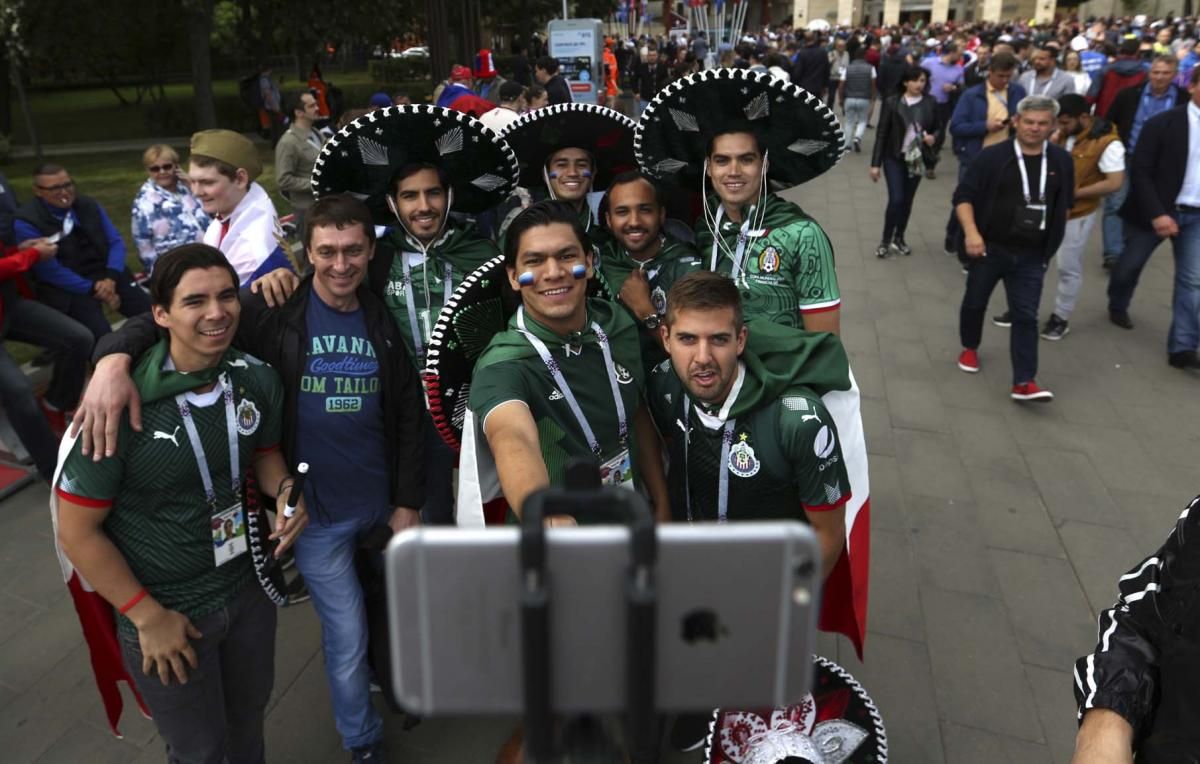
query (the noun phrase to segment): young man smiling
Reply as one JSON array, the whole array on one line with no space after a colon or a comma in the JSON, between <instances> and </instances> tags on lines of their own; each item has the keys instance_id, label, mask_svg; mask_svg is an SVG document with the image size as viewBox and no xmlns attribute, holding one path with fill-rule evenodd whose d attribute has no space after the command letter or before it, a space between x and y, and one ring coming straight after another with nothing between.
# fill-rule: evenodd
<instances>
[{"instance_id":1,"label":"young man smiling","mask_svg":"<svg viewBox=\"0 0 1200 764\"><path fill-rule=\"evenodd\" d=\"M799 185L829 170L846 152L845 142L837 119L829 107L800 88L766 74L743 70L719 69L692 74L658 93L639 124L638 158L641 165L666 182L702 190L706 196L702 219L696 223L697 247L705 267L731 277L742 290L747 321L765 320L813 331L838 332L841 302L830 241L820 226L796 205L782 199L769 189Z\"/></svg>"},{"instance_id":2,"label":"young man smiling","mask_svg":"<svg viewBox=\"0 0 1200 764\"><path fill-rule=\"evenodd\" d=\"M604 484L636 488L647 494L660 518L669 513L657 435L642 398L643 375L635 323L621 310L608 301L587 299L587 280L595 273L591 246L571 208L560 202L541 202L524 211L512 224L504 256L508 283L521 294L522 305L508 323L508 330L494 336L475 366L468 405L493 455L502 493L518 516L526 498L537 489L561 482L568 459L591 456L599 460ZM474 447L464 441L464 450Z\"/></svg>"},{"instance_id":3,"label":"young man smiling","mask_svg":"<svg viewBox=\"0 0 1200 764\"><path fill-rule=\"evenodd\" d=\"M204 211L212 220L204 236L204 242L221 250L239 275L239 284L244 285L277 268L292 268L282 244L283 240L276 211L266 191L255 181L264 168L254 143L240 134L229 130L204 130L192 135L187 178Z\"/></svg>"},{"instance_id":4,"label":"young man smiling","mask_svg":"<svg viewBox=\"0 0 1200 764\"><path fill-rule=\"evenodd\" d=\"M318 522L296 548L296 563L308 587L322 625L322 643L337 727L346 749L366 760L380 750L383 724L370 701L363 594L352 562L359 537L382 524L396 532L418 524L425 475L411 466L422 462L423 408L419 382L385 306L363 284L374 249L374 227L367 207L349 196L324 197L310 209L304 239L313 271L282 306L270 309L261 295L243 294L246 317L234 343L257 354L279 370L284 379L285 411L282 446L290 462L311 464L304 496ZM121 366L145 347L145 326L130 325L98 350L115 354L100 363L83 408L93 416L108 414L102 405L93 405L107 389L120 398Z\"/></svg>"},{"instance_id":5,"label":"young man smiling","mask_svg":"<svg viewBox=\"0 0 1200 764\"><path fill-rule=\"evenodd\" d=\"M144 405L136 432L127 417L120 417L120 443L106 459L91 460L70 440L56 480L56 533L63 555L117 612L120 648L136 689L149 707L172 761L263 761L263 719L273 682L276 609L256 584L240 484L251 466L260 485L277 488L277 557L308 523L303 504L291 518L283 510L290 477L280 450L283 392L274 369L229 347L240 322L236 275L218 250L195 243L174 250L159 259L152 283L153 321L168 337L153 343L131 373Z\"/></svg>"}]
</instances>

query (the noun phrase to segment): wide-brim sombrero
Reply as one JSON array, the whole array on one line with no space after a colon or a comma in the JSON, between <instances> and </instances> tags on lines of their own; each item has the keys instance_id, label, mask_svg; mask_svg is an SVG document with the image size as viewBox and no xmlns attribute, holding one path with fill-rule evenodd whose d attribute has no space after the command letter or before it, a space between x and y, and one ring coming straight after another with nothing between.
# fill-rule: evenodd
<instances>
[{"instance_id":1,"label":"wide-brim sombrero","mask_svg":"<svg viewBox=\"0 0 1200 764\"><path fill-rule=\"evenodd\" d=\"M642 168L663 180L688 186L701 183L708 142L715 134L733 127L747 126L763 139L769 154L768 179L778 185L793 186L809 181L833 167L846 153L842 129L832 109L811 92L764 72L728 68L702 71L674 81L662 89L646 107L637 125L634 142L637 159Z\"/></svg>"},{"instance_id":2,"label":"wide-brim sombrero","mask_svg":"<svg viewBox=\"0 0 1200 764\"><path fill-rule=\"evenodd\" d=\"M706 742L705 763L710 764L777 764L791 757L813 764L887 764L888 748L885 726L874 702L858 682L838 664L814 654L814 684L812 692L796 704L785 708L750 710L717 709Z\"/></svg>"},{"instance_id":3,"label":"wide-brim sombrero","mask_svg":"<svg viewBox=\"0 0 1200 764\"><path fill-rule=\"evenodd\" d=\"M614 110L594 104L570 103L544 107L524 114L505 128L502 135L516 153L520 166L520 185L527 188L542 188L544 184L543 169L551 155L564 148L578 148L589 152L595 160L591 186L594 191L603 191L617 174L637 168L634 150L634 120Z\"/></svg>"},{"instance_id":4,"label":"wide-brim sombrero","mask_svg":"<svg viewBox=\"0 0 1200 764\"><path fill-rule=\"evenodd\" d=\"M507 275L503 256L495 256L466 277L442 308L428 343L423 377L432 420L443 440L456 451L460 448L464 421L469 399L471 382L475 364L494 336L507 329L509 320L522 303L520 293L512 289ZM589 285L589 296L611 299L598 278L593 276Z\"/></svg>"},{"instance_id":5,"label":"wide-brim sombrero","mask_svg":"<svg viewBox=\"0 0 1200 764\"><path fill-rule=\"evenodd\" d=\"M518 169L516 154L498 134L465 113L424 104L383 108L370 112L354 120L328 140L314 164L311 184L317 197L347 192L365 201L379 224L395 224L395 219L387 204L390 181L397 170L412 163L428 163L439 167L453 190L452 211L481 212L499 204L515 189Z\"/></svg>"}]
</instances>

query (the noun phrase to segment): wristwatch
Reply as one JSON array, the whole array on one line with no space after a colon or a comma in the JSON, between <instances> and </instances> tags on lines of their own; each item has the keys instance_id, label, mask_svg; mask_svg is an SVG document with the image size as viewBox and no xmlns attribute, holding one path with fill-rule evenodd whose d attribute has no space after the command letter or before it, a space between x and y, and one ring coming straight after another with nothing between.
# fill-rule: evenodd
<instances>
[{"instance_id":1,"label":"wristwatch","mask_svg":"<svg viewBox=\"0 0 1200 764\"><path fill-rule=\"evenodd\" d=\"M642 326L647 329L653 331L658 329L662 322L662 318L658 313L654 313L641 319Z\"/></svg>"}]
</instances>

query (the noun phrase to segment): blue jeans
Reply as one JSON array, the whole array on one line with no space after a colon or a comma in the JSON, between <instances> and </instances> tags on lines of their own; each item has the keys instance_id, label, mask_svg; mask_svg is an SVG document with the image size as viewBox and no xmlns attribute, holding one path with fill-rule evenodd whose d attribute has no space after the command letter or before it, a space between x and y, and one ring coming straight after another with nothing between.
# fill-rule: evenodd
<instances>
[{"instance_id":1,"label":"blue jeans","mask_svg":"<svg viewBox=\"0 0 1200 764\"><path fill-rule=\"evenodd\" d=\"M848 149L851 145L853 140L861 140L865 132L870 113L871 101L865 98L846 98L844 104L845 144Z\"/></svg>"},{"instance_id":2,"label":"blue jeans","mask_svg":"<svg viewBox=\"0 0 1200 764\"><path fill-rule=\"evenodd\" d=\"M1127 172L1122 187L1104 197L1103 206L1102 233L1103 237L1103 256L1106 260L1115 259L1121 256L1125 243L1124 221L1119 215L1119 211L1126 199L1130 188L1129 176Z\"/></svg>"},{"instance_id":3,"label":"blue jeans","mask_svg":"<svg viewBox=\"0 0 1200 764\"><path fill-rule=\"evenodd\" d=\"M92 333L84 326L58 311L42 303L15 296L11 294L3 304L7 326L5 338L41 346L54 352L54 374L44 395L46 402L65 412L75 408L79 400L94 340ZM50 482L57 462L58 441L37 402L32 384L5 348L0 344L0 399L12 425L26 450L30 453L43 479Z\"/></svg>"},{"instance_id":4,"label":"blue jeans","mask_svg":"<svg viewBox=\"0 0 1200 764\"><path fill-rule=\"evenodd\" d=\"M916 192L921 180L921 175L912 176L903 162L893 157L884 157L882 167L888 191L888 202L885 212L883 233L881 242L890 243L894 238L903 239L911 214Z\"/></svg>"},{"instance_id":5,"label":"blue jeans","mask_svg":"<svg viewBox=\"0 0 1200 764\"><path fill-rule=\"evenodd\" d=\"M104 313L102 303L90 295L75 294L42 283L38 289L39 299L44 303L68 316L88 328L97 340L113 330ZM149 298L145 292L135 284L129 271L125 269L115 281L115 290L120 300L119 313L128 318L150 312L151 306Z\"/></svg>"},{"instance_id":6,"label":"blue jeans","mask_svg":"<svg viewBox=\"0 0 1200 764\"><path fill-rule=\"evenodd\" d=\"M1172 241L1175 260L1175 272L1172 305L1172 319L1168 341L1168 353L1174 353L1197 350L1200 346L1200 212L1180 212L1173 214L1181 232ZM1126 236L1125 247L1112 273L1108 289L1109 311L1127 311L1144 266L1162 239L1152 230L1130 224L1125 226Z\"/></svg>"},{"instance_id":7,"label":"blue jeans","mask_svg":"<svg viewBox=\"0 0 1200 764\"><path fill-rule=\"evenodd\" d=\"M989 245L986 257L971 258L964 297L960 312L960 337L963 348L977 349L981 341L985 313L991 295L997 283L1004 283L1012 325L1010 331L1010 349L1014 386L1032 381L1036 378L1038 362L1038 338L1037 315L1047 263L1039 254L1013 254Z\"/></svg>"},{"instance_id":8,"label":"blue jeans","mask_svg":"<svg viewBox=\"0 0 1200 764\"><path fill-rule=\"evenodd\" d=\"M312 522L297 539L295 546L296 565L307 585L321 625L323 654L337 729L347 750L377 743L383 736L383 722L371 702L369 667L367 663L368 634L363 593L354 564L359 537L380 524L386 524L391 510L384 508L377 513L339 519L327 525Z\"/></svg>"},{"instance_id":9,"label":"blue jeans","mask_svg":"<svg viewBox=\"0 0 1200 764\"><path fill-rule=\"evenodd\" d=\"M190 640L199 662L196 668L187 667L188 682L182 685L174 678L164 687L156 673L149 677L142 672L143 655L137 637L122 634L119 639L127 670L154 717L153 721L166 746L169 764L259 764L265 761L263 728L265 711L273 687L277 609L254 580L250 580L236 597L222 609L192 621L203 637Z\"/></svg>"}]
</instances>

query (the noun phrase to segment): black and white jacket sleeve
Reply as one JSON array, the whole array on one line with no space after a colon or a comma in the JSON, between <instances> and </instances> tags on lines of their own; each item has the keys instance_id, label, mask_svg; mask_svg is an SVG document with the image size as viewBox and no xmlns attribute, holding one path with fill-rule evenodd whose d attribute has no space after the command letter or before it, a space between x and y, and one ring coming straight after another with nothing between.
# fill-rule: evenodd
<instances>
[{"instance_id":1,"label":"black and white jacket sleeve","mask_svg":"<svg viewBox=\"0 0 1200 764\"><path fill-rule=\"evenodd\" d=\"M1178 665L1179 633L1191 630L1200 617L1195 607L1200 575L1200 497L1196 497L1182 513L1162 547L1119 579L1119 597L1114 605L1100 614L1098 621L1098 643L1094 652L1079 659L1074 668L1074 688L1080 722L1090 708L1106 708L1118 713L1130 723L1134 730L1135 741L1143 739L1152 729L1157 705L1163 701L1164 677L1160 672L1164 665Z\"/></svg>"}]
</instances>

